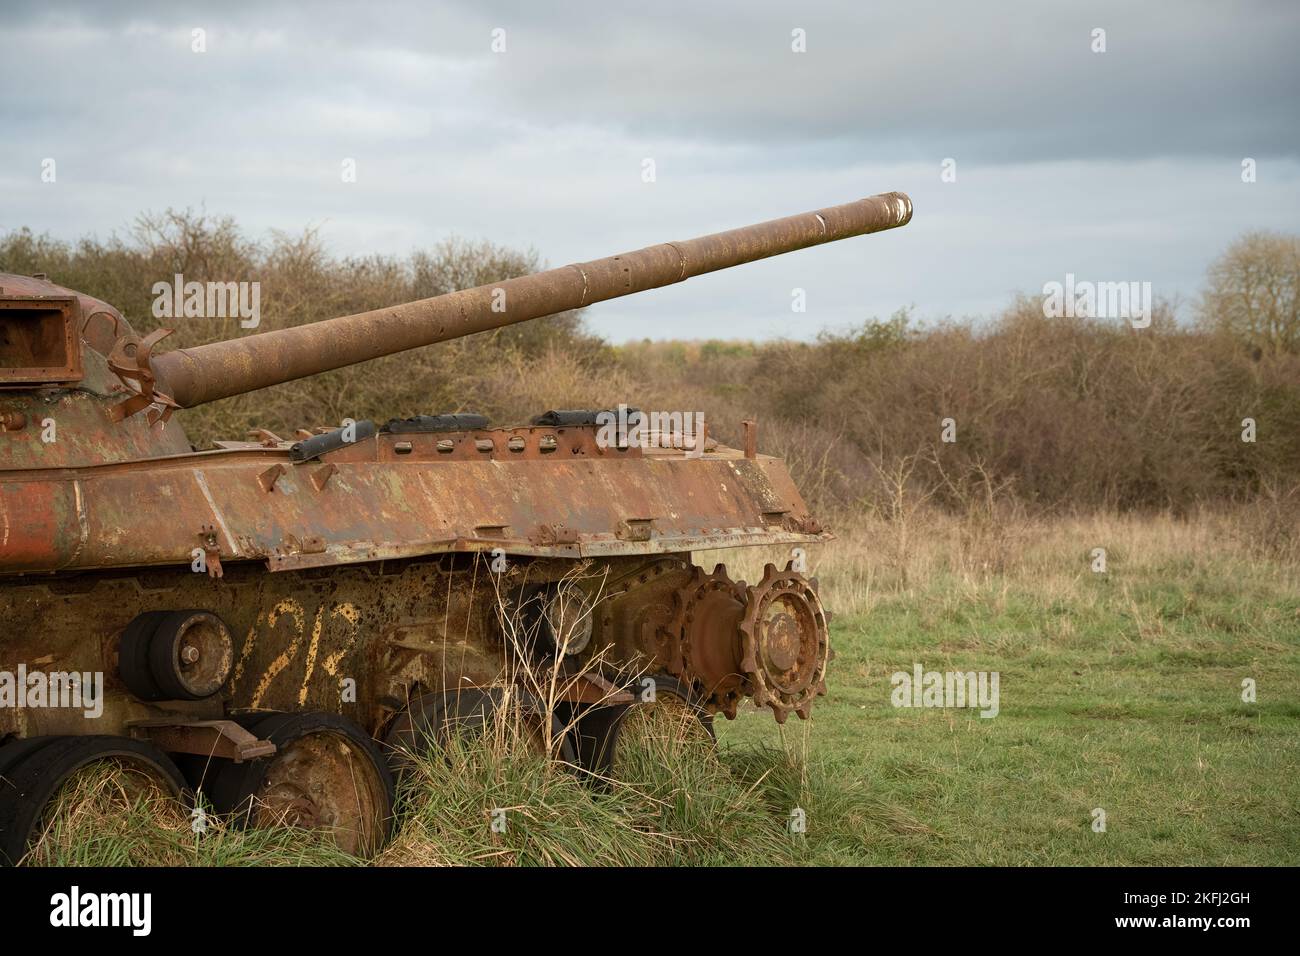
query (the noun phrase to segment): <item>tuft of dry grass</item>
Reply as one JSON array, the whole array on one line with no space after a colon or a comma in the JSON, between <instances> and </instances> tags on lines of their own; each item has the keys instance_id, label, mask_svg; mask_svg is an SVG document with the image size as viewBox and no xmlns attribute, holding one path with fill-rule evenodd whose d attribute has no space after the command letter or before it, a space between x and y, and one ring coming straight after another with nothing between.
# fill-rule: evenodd
<instances>
[{"instance_id":1,"label":"tuft of dry grass","mask_svg":"<svg viewBox=\"0 0 1300 956\"><path fill-rule=\"evenodd\" d=\"M53 799L43 818L43 827L23 862L35 866L169 866L354 865L360 862L337 850L333 844L319 835L286 828L243 831L208 809L196 811L178 802L152 777L112 761L103 761L79 770Z\"/></svg>"}]
</instances>

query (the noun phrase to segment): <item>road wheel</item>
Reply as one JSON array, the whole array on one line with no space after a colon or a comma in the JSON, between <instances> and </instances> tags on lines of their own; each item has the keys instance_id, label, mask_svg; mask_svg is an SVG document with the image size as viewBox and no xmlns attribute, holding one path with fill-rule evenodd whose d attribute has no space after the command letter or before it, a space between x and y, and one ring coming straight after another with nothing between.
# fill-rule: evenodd
<instances>
[{"instance_id":1,"label":"road wheel","mask_svg":"<svg viewBox=\"0 0 1300 956\"><path fill-rule=\"evenodd\" d=\"M499 733L513 733L516 729L525 734L530 751L576 765L576 756L562 721L554 714L548 715L531 695L520 689L466 687L456 690L426 692L413 698L407 707L393 720L385 739L394 771L399 774L409 768L412 755L421 755L457 736L466 739L476 739ZM503 714L503 708L511 708L512 714ZM517 715L518 723L511 721Z\"/></svg>"},{"instance_id":2,"label":"road wheel","mask_svg":"<svg viewBox=\"0 0 1300 956\"><path fill-rule=\"evenodd\" d=\"M132 693L141 700L152 701L164 699L164 695L154 678L150 664L150 649L151 641L159 623L170 612L164 611L149 611L136 616L124 630L119 641L118 654L118 672L123 682Z\"/></svg>"},{"instance_id":3,"label":"road wheel","mask_svg":"<svg viewBox=\"0 0 1300 956\"><path fill-rule=\"evenodd\" d=\"M298 714L271 714L251 723L248 730L278 747L274 755L241 763L222 761L211 782L209 796L218 811L231 813L239 825L258 828L280 825L327 831L342 850L357 857L369 857L380 851L389 839L393 828L394 779L376 743L354 723L337 715L310 712Z\"/></svg>"},{"instance_id":4,"label":"road wheel","mask_svg":"<svg viewBox=\"0 0 1300 956\"><path fill-rule=\"evenodd\" d=\"M146 612L134 618L123 632L119 645L119 673L129 690L141 700L201 700L216 694L228 679L233 665L233 638L226 624L216 615L208 611L196 610Z\"/></svg>"},{"instance_id":5,"label":"road wheel","mask_svg":"<svg viewBox=\"0 0 1300 956\"><path fill-rule=\"evenodd\" d=\"M670 675L660 674L649 679L654 683L636 682L629 690L638 695L634 703L594 707L585 711L578 719L576 733L579 764L601 780L633 782L645 778L651 769L683 759L707 759L717 747L712 718L686 683Z\"/></svg>"},{"instance_id":6,"label":"road wheel","mask_svg":"<svg viewBox=\"0 0 1300 956\"><path fill-rule=\"evenodd\" d=\"M53 736L38 736L12 740L0 747L0 787L7 786L7 774L32 752L59 738Z\"/></svg>"},{"instance_id":7,"label":"road wheel","mask_svg":"<svg viewBox=\"0 0 1300 956\"><path fill-rule=\"evenodd\" d=\"M34 738L12 743L0 750L0 823L0 861L13 866L25 856L33 840L57 824L49 809L58 805L56 798L83 773L111 762L120 770L113 793L114 803L122 802L124 812L137 800L154 792L179 800L186 786L173 761L151 744L130 738L90 735Z\"/></svg>"}]
</instances>

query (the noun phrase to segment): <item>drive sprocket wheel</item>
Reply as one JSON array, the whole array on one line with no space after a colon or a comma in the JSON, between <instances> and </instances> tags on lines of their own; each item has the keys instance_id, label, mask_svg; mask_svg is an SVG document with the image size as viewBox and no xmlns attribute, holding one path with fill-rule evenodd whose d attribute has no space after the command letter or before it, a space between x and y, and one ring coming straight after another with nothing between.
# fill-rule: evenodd
<instances>
[{"instance_id":1,"label":"drive sprocket wheel","mask_svg":"<svg viewBox=\"0 0 1300 956\"><path fill-rule=\"evenodd\" d=\"M778 723L784 723L791 711L807 720L815 696L826 694L825 671L830 655L827 616L818 597L816 583L794 570L792 561L783 571L768 563L761 581L746 588L745 612L740 623L742 646L741 668L756 705L770 707Z\"/></svg>"}]
</instances>

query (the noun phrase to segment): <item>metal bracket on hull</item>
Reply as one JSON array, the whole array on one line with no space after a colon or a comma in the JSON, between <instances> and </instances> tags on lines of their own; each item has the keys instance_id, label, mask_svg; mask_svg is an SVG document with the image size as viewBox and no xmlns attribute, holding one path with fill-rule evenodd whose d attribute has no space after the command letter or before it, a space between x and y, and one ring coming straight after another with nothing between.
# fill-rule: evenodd
<instances>
[{"instance_id":1,"label":"metal bracket on hull","mask_svg":"<svg viewBox=\"0 0 1300 956\"><path fill-rule=\"evenodd\" d=\"M163 719L135 723L130 726L144 732L155 745L166 752L191 754L229 759L237 763L252 759L274 755L277 748L271 741L261 740L235 722L228 720L214 720L178 722Z\"/></svg>"}]
</instances>

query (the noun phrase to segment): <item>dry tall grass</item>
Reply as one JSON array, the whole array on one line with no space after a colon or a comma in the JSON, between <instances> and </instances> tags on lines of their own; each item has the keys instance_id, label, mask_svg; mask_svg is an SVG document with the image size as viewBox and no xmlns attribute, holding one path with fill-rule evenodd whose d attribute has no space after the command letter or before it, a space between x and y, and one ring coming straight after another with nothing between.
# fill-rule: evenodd
<instances>
[{"instance_id":1,"label":"dry tall grass","mask_svg":"<svg viewBox=\"0 0 1300 956\"><path fill-rule=\"evenodd\" d=\"M868 514L838 527L836 540L808 548L809 573L818 579L823 603L839 616L871 613L882 601L927 600L946 592L958 601L1014 588L1032 594L1043 606L1059 602L1077 606L1102 599L1089 584L1096 580L1094 549L1105 549L1105 574L1139 571L1157 578L1162 573L1179 580L1230 575L1246 591L1256 587L1300 593L1300 527L1294 512L1265 499L1243 507L1202 507L1190 515L1098 511L1074 515L1026 517L1009 513L994 522L926 506L897 519ZM786 548L698 552L693 559L706 568L723 561L734 578L758 581L766 561L783 565L792 557Z\"/></svg>"}]
</instances>

